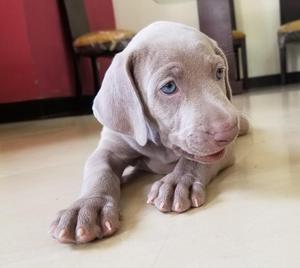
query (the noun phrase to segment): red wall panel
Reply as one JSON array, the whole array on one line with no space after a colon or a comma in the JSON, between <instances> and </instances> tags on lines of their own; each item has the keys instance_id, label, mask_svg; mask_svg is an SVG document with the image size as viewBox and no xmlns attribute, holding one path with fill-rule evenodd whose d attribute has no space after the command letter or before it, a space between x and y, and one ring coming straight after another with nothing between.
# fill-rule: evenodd
<instances>
[{"instance_id":1,"label":"red wall panel","mask_svg":"<svg viewBox=\"0 0 300 268\"><path fill-rule=\"evenodd\" d=\"M0 103L3 103L13 101L19 101L27 99L34 99L38 93L38 88L35 82L35 74L34 72L30 45L27 33L26 20L26 15L24 12L23 1L15 0L2 0L0 3L0 31L1 35L0 50Z\"/></svg>"},{"instance_id":2,"label":"red wall panel","mask_svg":"<svg viewBox=\"0 0 300 268\"><path fill-rule=\"evenodd\" d=\"M58 10L57 1L47 0L40 1L36 0L24 0L24 9L26 14L28 35L30 42L31 52L34 63L34 68L36 73L39 90L39 95L36 97L42 99L46 98L72 96L75 92L71 69L70 60L67 56L69 54L64 43L63 30Z\"/></svg>"},{"instance_id":3,"label":"red wall panel","mask_svg":"<svg viewBox=\"0 0 300 268\"><path fill-rule=\"evenodd\" d=\"M57 0L0 0L0 30L1 34L0 51L0 103L4 103L58 97L65 97L74 95L75 91L75 86L70 55L65 42L63 30ZM112 4L110 0L85 0L86 8L87 13L91 30L96 30L108 28L114 28L115 24L114 20ZM87 95L93 91L92 76L89 63L83 60L82 69L82 73L84 92ZM104 65L101 59L101 70L102 76L105 71L110 61L104 61Z\"/></svg>"},{"instance_id":4,"label":"red wall panel","mask_svg":"<svg viewBox=\"0 0 300 268\"><path fill-rule=\"evenodd\" d=\"M115 27L115 22L113 14L113 10L112 1L102 0L103 1L95 0L85 0L85 5L87 13L89 14L88 19L91 31L96 31L100 29L114 29Z\"/></svg>"}]
</instances>

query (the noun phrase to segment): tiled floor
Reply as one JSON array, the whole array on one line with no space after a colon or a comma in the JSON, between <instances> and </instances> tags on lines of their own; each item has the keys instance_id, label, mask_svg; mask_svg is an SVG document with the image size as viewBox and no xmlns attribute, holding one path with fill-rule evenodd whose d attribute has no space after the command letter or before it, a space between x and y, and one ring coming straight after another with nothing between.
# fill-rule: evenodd
<instances>
[{"instance_id":1,"label":"tiled floor","mask_svg":"<svg viewBox=\"0 0 300 268\"><path fill-rule=\"evenodd\" d=\"M151 184L157 176L144 175L124 187L122 197L122 227L114 237L85 245L75 246L59 244L47 235L48 226L57 211L69 205L76 197L80 188L82 168L85 160L97 143L100 128L92 116L77 117L0 125L0 267L131 267L153 267L270 268L279 268L300 267L300 84L281 89L279 87L234 97L235 103L249 115L253 127L252 133L239 139L236 147L237 163L218 176L208 188L208 200L205 206L180 215L159 213L155 208L146 204L146 195Z\"/></svg>"}]
</instances>

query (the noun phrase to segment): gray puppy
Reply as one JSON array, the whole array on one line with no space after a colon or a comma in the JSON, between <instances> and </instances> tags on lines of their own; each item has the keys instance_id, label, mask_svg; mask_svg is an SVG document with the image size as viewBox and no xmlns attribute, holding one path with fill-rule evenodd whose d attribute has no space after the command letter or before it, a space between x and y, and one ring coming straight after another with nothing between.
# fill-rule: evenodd
<instances>
[{"instance_id":1,"label":"gray puppy","mask_svg":"<svg viewBox=\"0 0 300 268\"><path fill-rule=\"evenodd\" d=\"M61 243L84 243L95 239L112 235L119 227L120 183L124 169L129 166L136 166L160 174L166 174L163 178L154 183L148 196L148 203L153 205L163 212L183 212L193 207L200 207L205 201L205 187L218 172L234 163L232 145L238 134L245 134L248 129L248 122L234 107L231 102L231 91L228 79L228 68L226 58L216 42L194 28L171 22L156 22L141 30L133 39L124 51L116 55L106 74L101 88L94 101L93 110L95 116L104 127L99 144L86 163L84 171L84 178L80 196L69 208L60 212L50 228L50 234Z\"/></svg>"}]
</instances>

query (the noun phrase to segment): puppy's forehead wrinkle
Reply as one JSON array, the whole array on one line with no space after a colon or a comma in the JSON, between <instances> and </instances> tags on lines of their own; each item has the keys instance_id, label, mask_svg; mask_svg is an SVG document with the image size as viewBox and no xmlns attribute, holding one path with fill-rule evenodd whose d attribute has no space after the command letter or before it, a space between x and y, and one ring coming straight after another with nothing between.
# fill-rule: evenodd
<instances>
[{"instance_id":1,"label":"puppy's forehead wrinkle","mask_svg":"<svg viewBox=\"0 0 300 268\"><path fill-rule=\"evenodd\" d=\"M204 53L203 58L204 63L210 64L210 65L214 66L218 64L220 64L224 65L224 60L219 56L215 54L205 54Z\"/></svg>"},{"instance_id":2,"label":"puppy's forehead wrinkle","mask_svg":"<svg viewBox=\"0 0 300 268\"><path fill-rule=\"evenodd\" d=\"M170 63L161 66L157 68L152 68L154 69L150 74L152 79L157 80L165 78L168 76L172 76L175 77L180 76L181 70L182 72L181 64L177 62L168 62Z\"/></svg>"}]
</instances>

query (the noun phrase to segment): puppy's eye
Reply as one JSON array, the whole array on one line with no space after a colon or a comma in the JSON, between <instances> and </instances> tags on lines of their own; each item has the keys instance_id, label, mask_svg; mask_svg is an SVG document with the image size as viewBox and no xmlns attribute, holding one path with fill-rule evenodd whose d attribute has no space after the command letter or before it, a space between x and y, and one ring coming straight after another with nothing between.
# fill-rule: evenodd
<instances>
[{"instance_id":1,"label":"puppy's eye","mask_svg":"<svg viewBox=\"0 0 300 268\"><path fill-rule=\"evenodd\" d=\"M160 88L160 90L164 93L168 95L175 93L176 89L177 89L176 85L174 81L170 81Z\"/></svg>"},{"instance_id":2,"label":"puppy's eye","mask_svg":"<svg viewBox=\"0 0 300 268\"><path fill-rule=\"evenodd\" d=\"M221 80L223 78L224 74L224 68L220 67L219 66L216 70L216 74L215 77L216 75L216 80Z\"/></svg>"}]
</instances>

